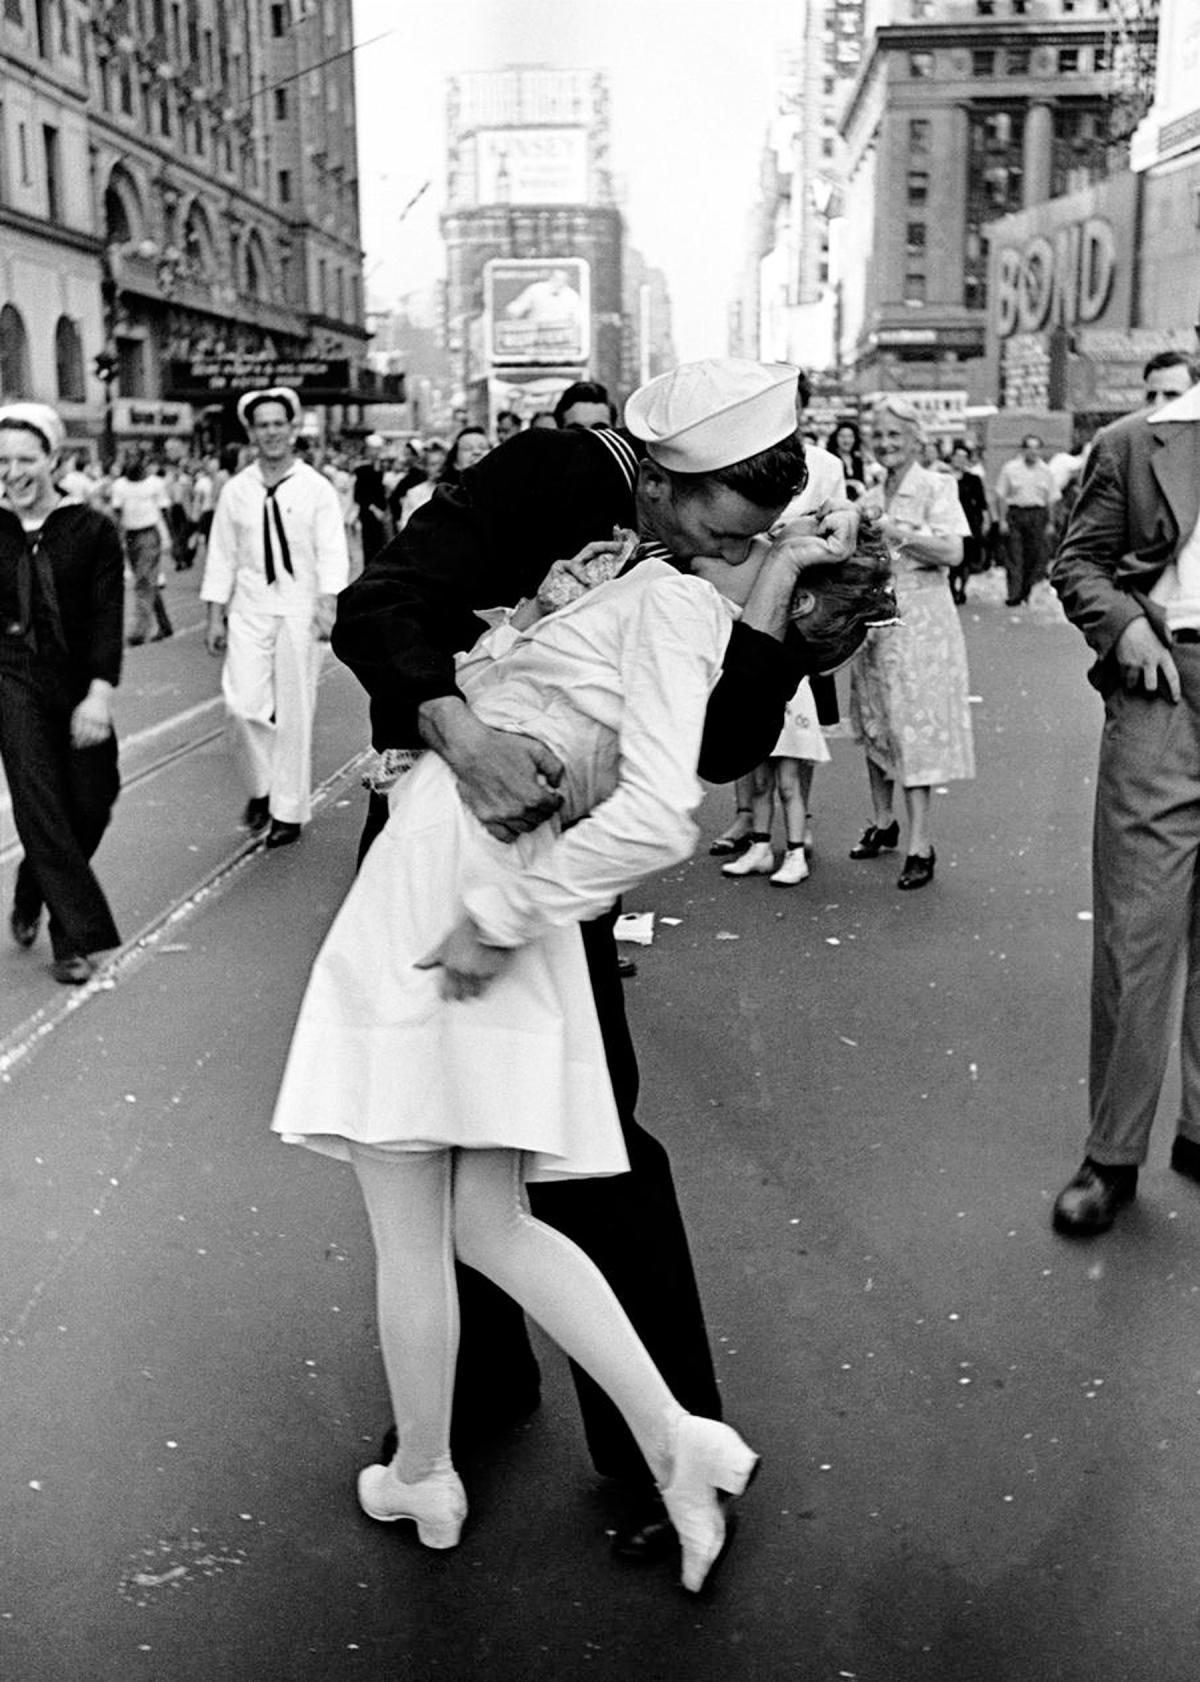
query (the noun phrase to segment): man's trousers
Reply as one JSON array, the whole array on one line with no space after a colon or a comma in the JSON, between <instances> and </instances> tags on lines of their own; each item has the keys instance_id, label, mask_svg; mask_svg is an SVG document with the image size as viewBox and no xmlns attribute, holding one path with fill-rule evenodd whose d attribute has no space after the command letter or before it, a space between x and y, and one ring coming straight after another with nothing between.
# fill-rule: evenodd
<instances>
[{"instance_id":1,"label":"man's trousers","mask_svg":"<svg viewBox=\"0 0 1200 1682\"><path fill-rule=\"evenodd\" d=\"M1200 854L1200 645L1184 644L1173 649L1184 693L1179 703L1118 689L1107 701L1097 785L1093 852L1094 942L1091 1006L1090 1083L1091 1128L1086 1153L1102 1165L1144 1163L1174 1029L1173 1010L1179 958L1186 963L1181 1043L1182 1109L1179 1130L1200 1145L1200 908L1195 884Z\"/></svg>"},{"instance_id":2,"label":"man's trousers","mask_svg":"<svg viewBox=\"0 0 1200 1682\"><path fill-rule=\"evenodd\" d=\"M318 680L326 646L316 639L311 615L288 616L233 610L228 614L227 651L222 680L230 742L245 785L251 797L268 797L271 816L281 822L305 824L311 815L311 771L312 737Z\"/></svg>"},{"instance_id":3,"label":"man's trousers","mask_svg":"<svg viewBox=\"0 0 1200 1682\"><path fill-rule=\"evenodd\" d=\"M1047 530L1049 514L1045 507L1010 507L1007 512L1008 533L1005 549L1005 567L1009 602L1021 602L1027 599L1034 584L1046 575L1050 552L1050 542Z\"/></svg>"},{"instance_id":4,"label":"man's trousers","mask_svg":"<svg viewBox=\"0 0 1200 1682\"><path fill-rule=\"evenodd\" d=\"M600 1268L675 1396L688 1411L719 1419L721 1406L696 1279L666 1149L635 1121L639 1071L626 1016L613 929L616 912L580 925L608 1066L630 1162L630 1172L610 1177L533 1184L528 1187L532 1213L574 1241ZM461 1322L455 1420L480 1422L537 1398L538 1372L520 1308L488 1281L461 1263L458 1269ZM649 1481L649 1471L617 1409L587 1375L572 1366L588 1444L597 1471L632 1482ZM387 820L387 798L373 794L359 858Z\"/></svg>"},{"instance_id":5,"label":"man's trousers","mask_svg":"<svg viewBox=\"0 0 1200 1682\"><path fill-rule=\"evenodd\" d=\"M48 664L0 636L0 753L11 796L14 822L24 853L15 883L14 908L22 920L35 925L44 905L50 910L49 933L55 958L83 956L121 944L109 905L90 864L107 826L119 789L118 755L115 735L92 747L75 748L70 741L70 717L86 688L67 669Z\"/></svg>"}]
</instances>

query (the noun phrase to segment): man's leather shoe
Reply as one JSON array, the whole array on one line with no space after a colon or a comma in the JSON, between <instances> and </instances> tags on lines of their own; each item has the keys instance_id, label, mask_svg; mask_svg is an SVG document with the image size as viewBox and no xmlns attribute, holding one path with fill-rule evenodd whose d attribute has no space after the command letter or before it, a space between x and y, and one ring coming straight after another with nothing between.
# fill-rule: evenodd
<instances>
[{"instance_id":1,"label":"man's leather shoe","mask_svg":"<svg viewBox=\"0 0 1200 1682\"><path fill-rule=\"evenodd\" d=\"M616 1557L634 1563L649 1564L677 1555L679 1548L678 1537L660 1497L651 1493L636 1505L612 1533L610 1548Z\"/></svg>"},{"instance_id":2,"label":"man's leather shoe","mask_svg":"<svg viewBox=\"0 0 1200 1682\"><path fill-rule=\"evenodd\" d=\"M918 889L928 884L934 877L936 856L932 846L928 855L911 854L907 856L901 873L897 880L897 888L905 891Z\"/></svg>"},{"instance_id":3,"label":"man's leather shoe","mask_svg":"<svg viewBox=\"0 0 1200 1682\"><path fill-rule=\"evenodd\" d=\"M874 859L882 852L894 850L899 841L899 825L896 819L891 824L882 828L872 824L867 826L857 843L850 849L849 856L853 859Z\"/></svg>"},{"instance_id":4,"label":"man's leather shoe","mask_svg":"<svg viewBox=\"0 0 1200 1682\"><path fill-rule=\"evenodd\" d=\"M276 849L293 844L300 839L301 825L294 823L288 823L272 818L265 842L267 849Z\"/></svg>"},{"instance_id":5,"label":"man's leather shoe","mask_svg":"<svg viewBox=\"0 0 1200 1682\"><path fill-rule=\"evenodd\" d=\"M84 955L71 955L54 960L51 967L51 972L56 982L66 985L82 985L89 981L95 973L97 966L92 959Z\"/></svg>"},{"instance_id":6,"label":"man's leather shoe","mask_svg":"<svg viewBox=\"0 0 1200 1682\"><path fill-rule=\"evenodd\" d=\"M35 943L38 933L40 918L26 919L14 908L10 915L10 928L13 940L18 947L27 950Z\"/></svg>"},{"instance_id":7,"label":"man's leather shoe","mask_svg":"<svg viewBox=\"0 0 1200 1682\"><path fill-rule=\"evenodd\" d=\"M1200 1183L1200 1143L1186 1136L1178 1135L1173 1142L1169 1166L1176 1172Z\"/></svg>"},{"instance_id":8,"label":"man's leather shoe","mask_svg":"<svg viewBox=\"0 0 1200 1682\"><path fill-rule=\"evenodd\" d=\"M630 979L638 975L638 966L634 960L624 955L619 955L617 961L618 973L622 979Z\"/></svg>"},{"instance_id":9,"label":"man's leather shoe","mask_svg":"<svg viewBox=\"0 0 1200 1682\"><path fill-rule=\"evenodd\" d=\"M270 821L269 796L262 796L249 799L243 814L242 822L244 827L257 834L267 827Z\"/></svg>"},{"instance_id":10,"label":"man's leather shoe","mask_svg":"<svg viewBox=\"0 0 1200 1682\"><path fill-rule=\"evenodd\" d=\"M1054 1206L1052 1223L1055 1230L1066 1236L1089 1236L1109 1230L1119 1210L1136 1196L1138 1169L1136 1165L1101 1165L1086 1157L1078 1172L1059 1195Z\"/></svg>"}]
</instances>

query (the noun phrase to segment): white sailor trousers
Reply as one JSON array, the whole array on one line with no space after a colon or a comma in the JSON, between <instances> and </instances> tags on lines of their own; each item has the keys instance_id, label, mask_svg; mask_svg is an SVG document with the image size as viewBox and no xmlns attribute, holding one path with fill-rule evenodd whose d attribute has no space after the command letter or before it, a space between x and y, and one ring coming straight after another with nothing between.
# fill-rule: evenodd
<instances>
[{"instance_id":1,"label":"white sailor trousers","mask_svg":"<svg viewBox=\"0 0 1200 1682\"><path fill-rule=\"evenodd\" d=\"M313 727L318 681L326 647L314 634L312 614L282 615L232 609L228 616L226 657L222 680L230 743L242 777L251 797L268 796L271 815L281 822L305 824L311 815L311 760Z\"/></svg>"}]
</instances>

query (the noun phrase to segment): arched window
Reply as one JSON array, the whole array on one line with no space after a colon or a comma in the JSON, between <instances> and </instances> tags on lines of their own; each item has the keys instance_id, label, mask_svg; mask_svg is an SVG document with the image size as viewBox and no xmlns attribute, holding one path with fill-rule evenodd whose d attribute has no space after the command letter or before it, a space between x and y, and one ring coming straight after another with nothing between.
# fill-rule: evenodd
<instances>
[{"instance_id":1,"label":"arched window","mask_svg":"<svg viewBox=\"0 0 1200 1682\"><path fill-rule=\"evenodd\" d=\"M216 272L214 241L207 214L198 202L193 202L187 213L183 236L184 271L193 279L210 279Z\"/></svg>"},{"instance_id":2,"label":"arched window","mask_svg":"<svg viewBox=\"0 0 1200 1682\"><path fill-rule=\"evenodd\" d=\"M62 400L81 403L86 397L81 338L76 323L68 317L62 315L57 322L55 332L55 352L58 396Z\"/></svg>"},{"instance_id":3,"label":"arched window","mask_svg":"<svg viewBox=\"0 0 1200 1682\"><path fill-rule=\"evenodd\" d=\"M142 237L144 224L139 194L132 176L120 165L116 165L110 173L104 196L104 235L106 245L130 245Z\"/></svg>"},{"instance_id":4,"label":"arched window","mask_svg":"<svg viewBox=\"0 0 1200 1682\"><path fill-rule=\"evenodd\" d=\"M20 312L12 304L5 304L0 310L0 396L7 398L29 397L31 383L30 376L27 332Z\"/></svg>"},{"instance_id":5,"label":"arched window","mask_svg":"<svg viewBox=\"0 0 1200 1682\"><path fill-rule=\"evenodd\" d=\"M247 297L262 301L268 299L270 283L270 272L260 236L252 232L246 241L244 253L244 291Z\"/></svg>"}]
</instances>

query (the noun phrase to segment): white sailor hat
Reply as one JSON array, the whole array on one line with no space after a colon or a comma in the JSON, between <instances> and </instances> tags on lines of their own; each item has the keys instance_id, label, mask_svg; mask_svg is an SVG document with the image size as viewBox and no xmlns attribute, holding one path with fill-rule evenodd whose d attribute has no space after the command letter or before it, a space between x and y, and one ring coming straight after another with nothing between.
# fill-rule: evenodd
<instances>
[{"instance_id":1,"label":"white sailor hat","mask_svg":"<svg viewBox=\"0 0 1200 1682\"><path fill-rule=\"evenodd\" d=\"M244 429L249 432L254 411L262 404L268 402L278 402L287 409L291 422L297 422L301 417L302 409L299 397L292 388L279 386L247 392L238 400L237 407L238 418Z\"/></svg>"},{"instance_id":2,"label":"white sailor hat","mask_svg":"<svg viewBox=\"0 0 1200 1682\"><path fill-rule=\"evenodd\" d=\"M0 427L6 424L19 426L34 431L45 443L48 451L52 454L62 446L66 435L64 423L56 410L45 404L21 401L0 405Z\"/></svg>"},{"instance_id":3,"label":"white sailor hat","mask_svg":"<svg viewBox=\"0 0 1200 1682\"><path fill-rule=\"evenodd\" d=\"M628 431L646 444L648 456L662 468L686 474L712 472L747 459L791 437L797 430L796 398L799 369L790 365L731 358L718 358L683 364L635 391L627 401L624 419Z\"/></svg>"}]
</instances>

